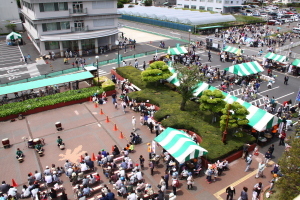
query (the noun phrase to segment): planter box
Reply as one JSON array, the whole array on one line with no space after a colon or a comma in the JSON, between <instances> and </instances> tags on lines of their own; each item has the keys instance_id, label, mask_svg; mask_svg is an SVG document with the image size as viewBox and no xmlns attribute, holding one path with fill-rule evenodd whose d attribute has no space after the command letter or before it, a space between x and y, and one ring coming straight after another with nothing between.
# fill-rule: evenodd
<instances>
[{"instance_id":1,"label":"planter box","mask_svg":"<svg viewBox=\"0 0 300 200\"><path fill-rule=\"evenodd\" d=\"M19 113L22 114L23 116L28 115L34 114L36 113L45 111L58 108L75 104L83 103L84 102L89 101L90 97L89 97L81 99L66 102L62 102L54 105L44 106L46 107L40 107L30 110L27 111L23 113ZM0 121L6 121L15 118L17 118L19 114L14 114L16 115L11 115L4 117L0 117ZM106 94L108 96L110 96L117 91L114 90L112 91L107 91ZM100 96L101 98L101 95Z\"/></svg>"}]
</instances>

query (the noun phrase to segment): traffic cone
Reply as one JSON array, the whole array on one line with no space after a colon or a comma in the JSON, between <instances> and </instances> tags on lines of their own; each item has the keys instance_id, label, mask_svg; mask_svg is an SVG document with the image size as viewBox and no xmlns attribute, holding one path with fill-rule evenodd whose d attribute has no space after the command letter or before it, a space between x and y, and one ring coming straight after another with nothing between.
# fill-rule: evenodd
<instances>
[{"instance_id":1,"label":"traffic cone","mask_svg":"<svg viewBox=\"0 0 300 200\"><path fill-rule=\"evenodd\" d=\"M98 107L98 103L95 103L94 106L96 109Z\"/></svg>"},{"instance_id":2,"label":"traffic cone","mask_svg":"<svg viewBox=\"0 0 300 200\"><path fill-rule=\"evenodd\" d=\"M32 173L30 171L29 175L32 176Z\"/></svg>"},{"instance_id":3,"label":"traffic cone","mask_svg":"<svg viewBox=\"0 0 300 200\"><path fill-rule=\"evenodd\" d=\"M16 180L12 179L12 185L13 187L17 187L19 185L14 181Z\"/></svg>"},{"instance_id":4,"label":"traffic cone","mask_svg":"<svg viewBox=\"0 0 300 200\"><path fill-rule=\"evenodd\" d=\"M120 132L120 136L119 137L120 139L124 139L124 136L122 132Z\"/></svg>"},{"instance_id":5,"label":"traffic cone","mask_svg":"<svg viewBox=\"0 0 300 200\"><path fill-rule=\"evenodd\" d=\"M80 157L80 162L84 162L82 161L84 160L82 154Z\"/></svg>"},{"instance_id":6,"label":"traffic cone","mask_svg":"<svg viewBox=\"0 0 300 200\"><path fill-rule=\"evenodd\" d=\"M106 120L106 122L109 123L110 121L107 115Z\"/></svg>"},{"instance_id":7,"label":"traffic cone","mask_svg":"<svg viewBox=\"0 0 300 200\"><path fill-rule=\"evenodd\" d=\"M113 131L117 131L118 130L116 124L114 124L114 126Z\"/></svg>"},{"instance_id":8,"label":"traffic cone","mask_svg":"<svg viewBox=\"0 0 300 200\"><path fill-rule=\"evenodd\" d=\"M96 161L96 158L93 152L91 160L94 161Z\"/></svg>"},{"instance_id":9,"label":"traffic cone","mask_svg":"<svg viewBox=\"0 0 300 200\"><path fill-rule=\"evenodd\" d=\"M90 95L89 101L91 102L92 101L92 97Z\"/></svg>"},{"instance_id":10,"label":"traffic cone","mask_svg":"<svg viewBox=\"0 0 300 200\"><path fill-rule=\"evenodd\" d=\"M100 115L103 115L104 114L101 108L100 110Z\"/></svg>"}]
</instances>

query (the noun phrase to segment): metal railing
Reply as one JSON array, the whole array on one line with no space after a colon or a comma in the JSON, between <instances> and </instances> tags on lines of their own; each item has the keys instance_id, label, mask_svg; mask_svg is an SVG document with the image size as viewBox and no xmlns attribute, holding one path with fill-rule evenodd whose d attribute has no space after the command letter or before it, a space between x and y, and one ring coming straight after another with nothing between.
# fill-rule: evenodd
<instances>
[{"instance_id":1,"label":"metal railing","mask_svg":"<svg viewBox=\"0 0 300 200\"><path fill-rule=\"evenodd\" d=\"M74 9L69 9L69 13L73 15L76 15L87 14L87 8L76 8L78 9L72 8Z\"/></svg>"},{"instance_id":2,"label":"metal railing","mask_svg":"<svg viewBox=\"0 0 300 200\"><path fill-rule=\"evenodd\" d=\"M71 32L84 32L88 31L88 26L85 26L81 27L71 27Z\"/></svg>"}]
</instances>

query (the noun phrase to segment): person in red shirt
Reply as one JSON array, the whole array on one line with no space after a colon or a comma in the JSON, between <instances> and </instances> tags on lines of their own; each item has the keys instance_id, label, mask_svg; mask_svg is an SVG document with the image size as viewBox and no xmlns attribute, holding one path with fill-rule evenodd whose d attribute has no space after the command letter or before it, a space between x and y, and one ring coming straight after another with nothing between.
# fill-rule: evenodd
<instances>
[{"instance_id":1,"label":"person in red shirt","mask_svg":"<svg viewBox=\"0 0 300 200\"><path fill-rule=\"evenodd\" d=\"M284 146L285 145L284 140L286 137L286 133L284 129L279 136L280 139L279 146L282 145Z\"/></svg>"}]
</instances>

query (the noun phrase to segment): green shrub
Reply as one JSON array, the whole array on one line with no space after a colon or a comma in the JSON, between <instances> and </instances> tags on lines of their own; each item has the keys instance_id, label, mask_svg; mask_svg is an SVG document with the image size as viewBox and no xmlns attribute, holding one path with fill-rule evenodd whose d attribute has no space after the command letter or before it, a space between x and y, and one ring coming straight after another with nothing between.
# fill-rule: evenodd
<instances>
[{"instance_id":1,"label":"green shrub","mask_svg":"<svg viewBox=\"0 0 300 200\"><path fill-rule=\"evenodd\" d=\"M222 134L220 131L219 123L211 124L212 115L208 112L200 111L199 106L196 102L191 101L187 102L186 111L181 111L180 109L181 95L175 91L171 91L167 86L161 84L156 87L152 85L147 85L142 82L140 75L141 71L132 67L123 67L121 68L116 68L118 73L125 78L142 89L141 91L129 93L129 98L135 99L139 102L149 100L151 104L154 104L160 107L160 110L155 113L154 117L157 121L161 122L164 127L171 127L179 129L185 129L193 131L200 135L204 141L200 145L208 151L207 159L213 162L219 159L221 159L241 149L243 144L247 142L254 142L256 139L249 135L245 135L243 138L238 138L228 133L227 145L222 144Z\"/></svg>"},{"instance_id":2,"label":"green shrub","mask_svg":"<svg viewBox=\"0 0 300 200\"><path fill-rule=\"evenodd\" d=\"M103 83L102 82L102 87L104 91L108 91L115 90L115 84L112 80L108 79Z\"/></svg>"},{"instance_id":3,"label":"green shrub","mask_svg":"<svg viewBox=\"0 0 300 200\"><path fill-rule=\"evenodd\" d=\"M20 102L11 103L2 105L0 108L0 117L3 117L15 114L17 114L25 112L29 110L32 110L39 107L43 107L60 103L67 102L69 101L82 99L90 96L96 93L102 94L103 90L97 86L98 87L93 87L85 88L77 90L72 90L61 93L59 93L52 95L30 99Z\"/></svg>"}]
</instances>

